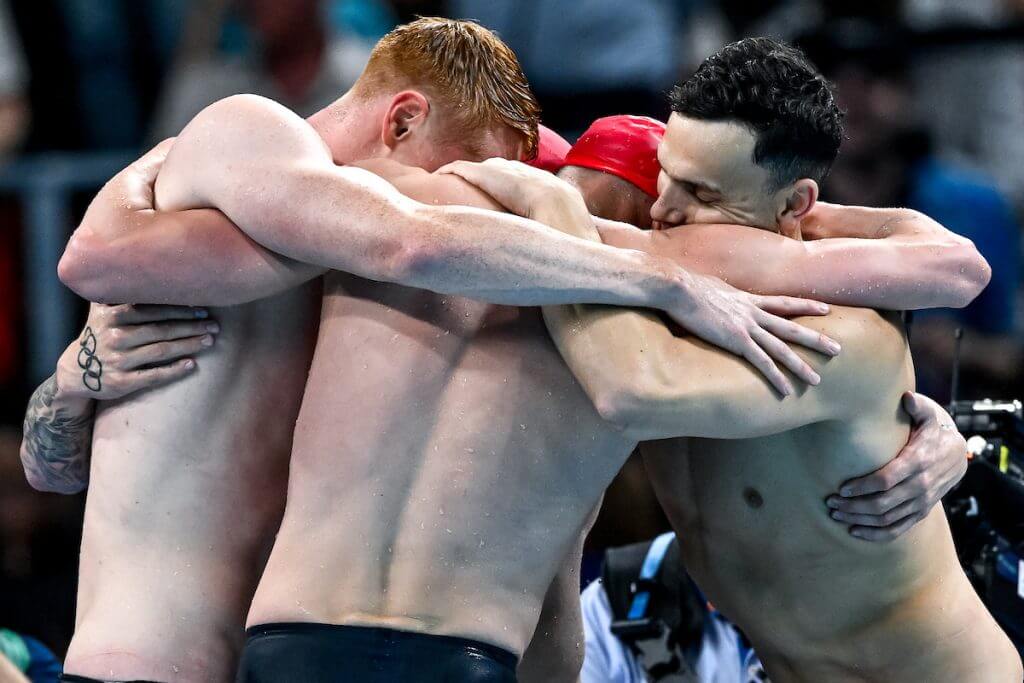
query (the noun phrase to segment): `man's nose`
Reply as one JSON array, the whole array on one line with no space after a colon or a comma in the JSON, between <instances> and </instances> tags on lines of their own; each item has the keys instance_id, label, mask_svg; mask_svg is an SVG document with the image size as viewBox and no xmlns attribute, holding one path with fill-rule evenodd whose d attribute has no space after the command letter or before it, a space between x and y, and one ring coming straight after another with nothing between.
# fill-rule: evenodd
<instances>
[{"instance_id":1,"label":"man's nose","mask_svg":"<svg viewBox=\"0 0 1024 683\"><path fill-rule=\"evenodd\" d=\"M651 217L654 223L666 227L670 227L686 223L686 214L683 208L659 198L652 207L651 212Z\"/></svg>"}]
</instances>

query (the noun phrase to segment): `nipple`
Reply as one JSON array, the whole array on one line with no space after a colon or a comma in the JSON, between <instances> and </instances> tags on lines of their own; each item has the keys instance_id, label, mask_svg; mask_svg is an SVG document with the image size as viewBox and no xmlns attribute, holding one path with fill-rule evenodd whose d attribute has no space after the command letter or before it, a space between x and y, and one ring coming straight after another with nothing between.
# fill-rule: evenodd
<instances>
[{"instance_id":1,"label":"nipple","mask_svg":"<svg viewBox=\"0 0 1024 683\"><path fill-rule=\"evenodd\" d=\"M753 488L748 487L743 492L743 496L746 503L752 508L761 508L764 503L763 497L758 491Z\"/></svg>"}]
</instances>

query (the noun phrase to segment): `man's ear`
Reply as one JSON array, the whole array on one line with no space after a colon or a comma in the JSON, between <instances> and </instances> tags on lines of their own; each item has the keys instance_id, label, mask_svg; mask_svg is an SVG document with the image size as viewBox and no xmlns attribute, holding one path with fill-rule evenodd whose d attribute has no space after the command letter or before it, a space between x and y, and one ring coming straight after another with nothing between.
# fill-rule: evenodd
<instances>
[{"instance_id":1,"label":"man's ear","mask_svg":"<svg viewBox=\"0 0 1024 683\"><path fill-rule=\"evenodd\" d=\"M807 216L814 207L818 199L819 193L818 184L811 178L802 178L783 191L784 195L777 219L780 234L796 239L801 239L801 231L800 227L802 219Z\"/></svg>"},{"instance_id":2,"label":"man's ear","mask_svg":"<svg viewBox=\"0 0 1024 683\"><path fill-rule=\"evenodd\" d=\"M420 127L425 124L430 112L430 105L426 97L417 91L408 90L400 92L393 97L386 110L382 128L382 141L388 148L393 150L401 141L405 140Z\"/></svg>"}]
</instances>

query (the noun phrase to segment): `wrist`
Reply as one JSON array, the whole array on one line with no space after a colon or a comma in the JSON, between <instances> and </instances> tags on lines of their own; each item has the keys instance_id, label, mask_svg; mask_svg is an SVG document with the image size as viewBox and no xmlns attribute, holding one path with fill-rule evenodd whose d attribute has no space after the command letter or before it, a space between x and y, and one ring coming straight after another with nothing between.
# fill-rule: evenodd
<instances>
[{"instance_id":1,"label":"wrist","mask_svg":"<svg viewBox=\"0 0 1024 683\"><path fill-rule=\"evenodd\" d=\"M592 241L601 242L600 235L586 206L581 199L553 189L533 203L533 207L528 218L547 225L572 236Z\"/></svg>"},{"instance_id":2,"label":"wrist","mask_svg":"<svg viewBox=\"0 0 1024 683\"><path fill-rule=\"evenodd\" d=\"M85 385L82 378L83 372L78 365L77 358L80 347L79 342L74 342L65 351L58 363L54 378L56 391L53 400L61 406L77 413L89 410L95 397L93 392Z\"/></svg>"},{"instance_id":3,"label":"wrist","mask_svg":"<svg viewBox=\"0 0 1024 683\"><path fill-rule=\"evenodd\" d=\"M664 311L677 310L694 301L694 276L686 270L667 258L650 255L643 252L638 252L645 263L645 267L648 271L648 281L642 289L646 298L635 305Z\"/></svg>"}]
</instances>

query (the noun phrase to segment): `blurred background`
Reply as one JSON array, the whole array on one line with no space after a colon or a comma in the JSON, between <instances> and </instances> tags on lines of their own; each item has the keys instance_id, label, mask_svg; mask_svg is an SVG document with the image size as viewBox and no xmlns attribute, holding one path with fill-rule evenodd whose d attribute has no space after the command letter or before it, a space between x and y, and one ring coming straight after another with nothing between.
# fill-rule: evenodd
<instances>
[{"instance_id":1,"label":"blurred background","mask_svg":"<svg viewBox=\"0 0 1024 683\"><path fill-rule=\"evenodd\" d=\"M36 493L24 482L18 457L21 418L32 389L53 372L53 364L84 321L84 307L56 279L56 264L67 238L96 189L148 146L175 133L204 106L231 93L248 92L270 96L306 116L339 96L358 76L374 41L395 25L423 14L472 18L495 30L515 49L544 108L545 122L572 140L597 116L622 113L667 117L666 91L721 45L743 36L766 35L799 43L836 84L848 117L848 137L822 195L829 201L874 206L907 206L919 210L974 241L995 271L989 289L968 309L916 315L913 342L920 389L944 403L949 400L954 328L964 327L961 397L1017 398L1022 395L1021 239L1018 220L1024 199L1024 0L865 0L858 3L800 0L745 2L734 0L193 0L0 0L0 626L37 637L62 657L73 625L75 577L83 498ZM653 518L634 524L656 531L662 522Z\"/></svg>"}]
</instances>

